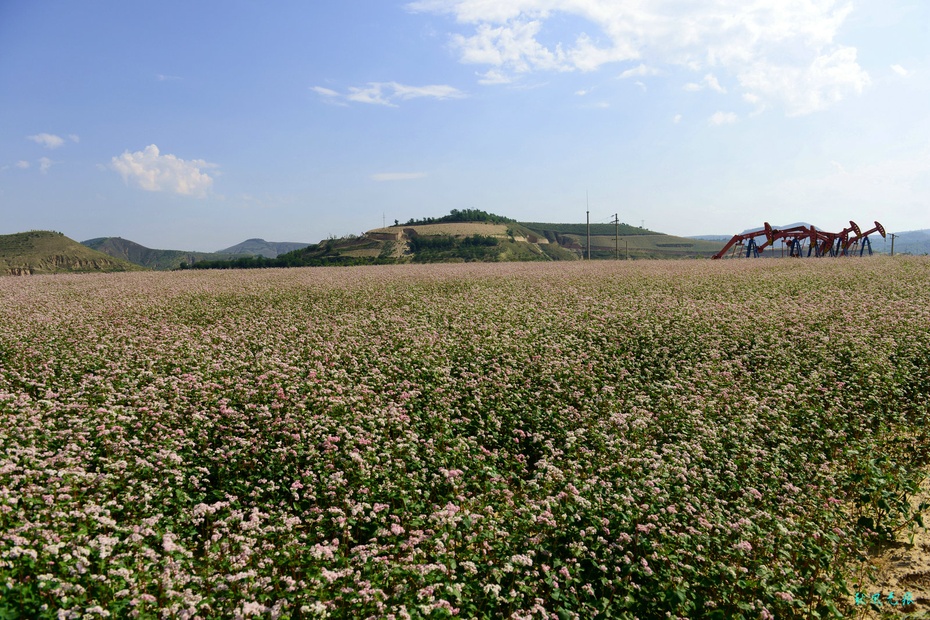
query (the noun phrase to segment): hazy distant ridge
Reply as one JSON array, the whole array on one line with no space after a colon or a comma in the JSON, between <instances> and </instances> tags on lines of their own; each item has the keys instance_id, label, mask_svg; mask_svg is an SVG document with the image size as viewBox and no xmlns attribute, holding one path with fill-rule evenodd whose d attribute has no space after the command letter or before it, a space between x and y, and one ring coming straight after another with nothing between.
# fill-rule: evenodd
<instances>
[{"instance_id":1,"label":"hazy distant ridge","mask_svg":"<svg viewBox=\"0 0 930 620\"><path fill-rule=\"evenodd\" d=\"M930 229L921 229L923 230L907 231L895 233L894 248L895 254L904 254L923 255L930 254ZM877 243L873 241L873 250L884 252L890 252L891 244L891 234L883 243Z\"/></svg>"},{"instance_id":2,"label":"hazy distant ridge","mask_svg":"<svg viewBox=\"0 0 930 620\"><path fill-rule=\"evenodd\" d=\"M184 264L190 265L195 262L205 260L220 260L230 258L230 256L216 253L192 252L177 250L170 250L152 249L129 240L118 237L101 237L88 240L82 242L83 245L113 257L122 259L143 267L158 270L166 270L175 269Z\"/></svg>"},{"instance_id":3,"label":"hazy distant ridge","mask_svg":"<svg viewBox=\"0 0 930 620\"><path fill-rule=\"evenodd\" d=\"M240 255L248 255L263 256L267 258L275 258L281 254L297 250L303 249L311 245L310 243L290 242L271 242L258 238L253 238L225 249L219 250L217 254Z\"/></svg>"}]
</instances>

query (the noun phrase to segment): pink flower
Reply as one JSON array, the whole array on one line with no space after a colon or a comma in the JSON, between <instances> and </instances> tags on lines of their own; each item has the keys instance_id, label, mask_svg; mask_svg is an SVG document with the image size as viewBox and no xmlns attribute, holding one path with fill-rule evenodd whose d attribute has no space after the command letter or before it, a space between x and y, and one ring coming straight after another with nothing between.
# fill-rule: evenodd
<instances>
[{"instance_id":1,"label":"pink flower","mask_svg":"<svg viewBox=\"0 0 930 620\"><path fill-rule=\"evenodd\" d=\"M751 552L753 548L751 544L747 541L742 541L733 546L737 549L744 552Z\"/></svg>"}]
</instances>

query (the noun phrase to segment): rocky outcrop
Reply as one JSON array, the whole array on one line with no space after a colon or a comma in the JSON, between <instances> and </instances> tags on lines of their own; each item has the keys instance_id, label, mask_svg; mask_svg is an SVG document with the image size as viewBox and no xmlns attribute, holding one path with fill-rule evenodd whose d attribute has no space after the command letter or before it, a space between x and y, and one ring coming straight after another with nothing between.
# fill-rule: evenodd
<instances>
[{"instance_id":1,"label":"rocky outcrop","mask_svg":"<svg viewBox=\"0 0 930 620\"><path fill-rule=\"evenodd\" d=\"M119 262L102 259L90 259L81 257L61 255L55 255L41 260L33 267L45 272L74 271L122 271L123 267Z\"/></svg>"},{"instance_id":2,"label":"rocky outcrop","mask_svg":"<svg viewBox=\"0 0 930 620\"><path fill-rule=\"evenodd\" d=\"M377 232L371 231L365 234L372 239L383 241L398 241L402 240L403 236L403 232Z\"/></svg>"},{"instance_id":3,"label":"rocky outcrop","mask_svg":"<svg viewBox=\"0 0 930 620\"><path fill-rule=\"evenodd\" d=\"M6 270L8 275L21 276L40 274L94 272L103 272L126 271L126 266L120 262L103 259L92 259L73 256L55 255L46 258L40 259L34 263L21 266L8 266Z\"/></svg>"}]
</instances>

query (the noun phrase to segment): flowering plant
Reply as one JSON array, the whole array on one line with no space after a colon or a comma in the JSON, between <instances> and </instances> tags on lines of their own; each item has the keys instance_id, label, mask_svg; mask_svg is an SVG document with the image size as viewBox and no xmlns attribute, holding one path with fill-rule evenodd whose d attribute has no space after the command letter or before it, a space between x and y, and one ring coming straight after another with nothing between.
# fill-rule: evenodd
<instances>
[{"instance_id":1,"label":"flowering plant","mask_svg":"<svg viewBox=\"0 0 930 620\"><path fill-rule=\"evenodd\" d=\"M0 279L0 615L55 618L120 617L502 617L519 618L656 617L785 618L837 614L854 609L845 575L863 547L919 520L909 503L927 460L930 381L930 262L916 257L862 261L792 261L414 265L389 267L64 276Z\"/></svg>"}]
</instances>

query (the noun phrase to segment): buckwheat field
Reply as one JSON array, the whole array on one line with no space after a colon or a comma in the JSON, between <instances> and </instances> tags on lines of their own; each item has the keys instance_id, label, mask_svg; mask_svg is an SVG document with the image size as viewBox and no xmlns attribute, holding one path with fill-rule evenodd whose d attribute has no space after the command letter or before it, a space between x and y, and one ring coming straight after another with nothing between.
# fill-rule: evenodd
<instances>
[{"instance_id":1,"label":"buckwheat field","mask_svg":"<svg viewBox=\"0 0 930 620\"><path fill-rule=\"evenodd\" d=\"M652 618L809 618L855 614L850 570L869 549L917 524L921 510L910 501L924 478L930 450L930 262L924 258L479 264L0 278L0 617L5 618Z\"/></svg>"}]
</instances>

